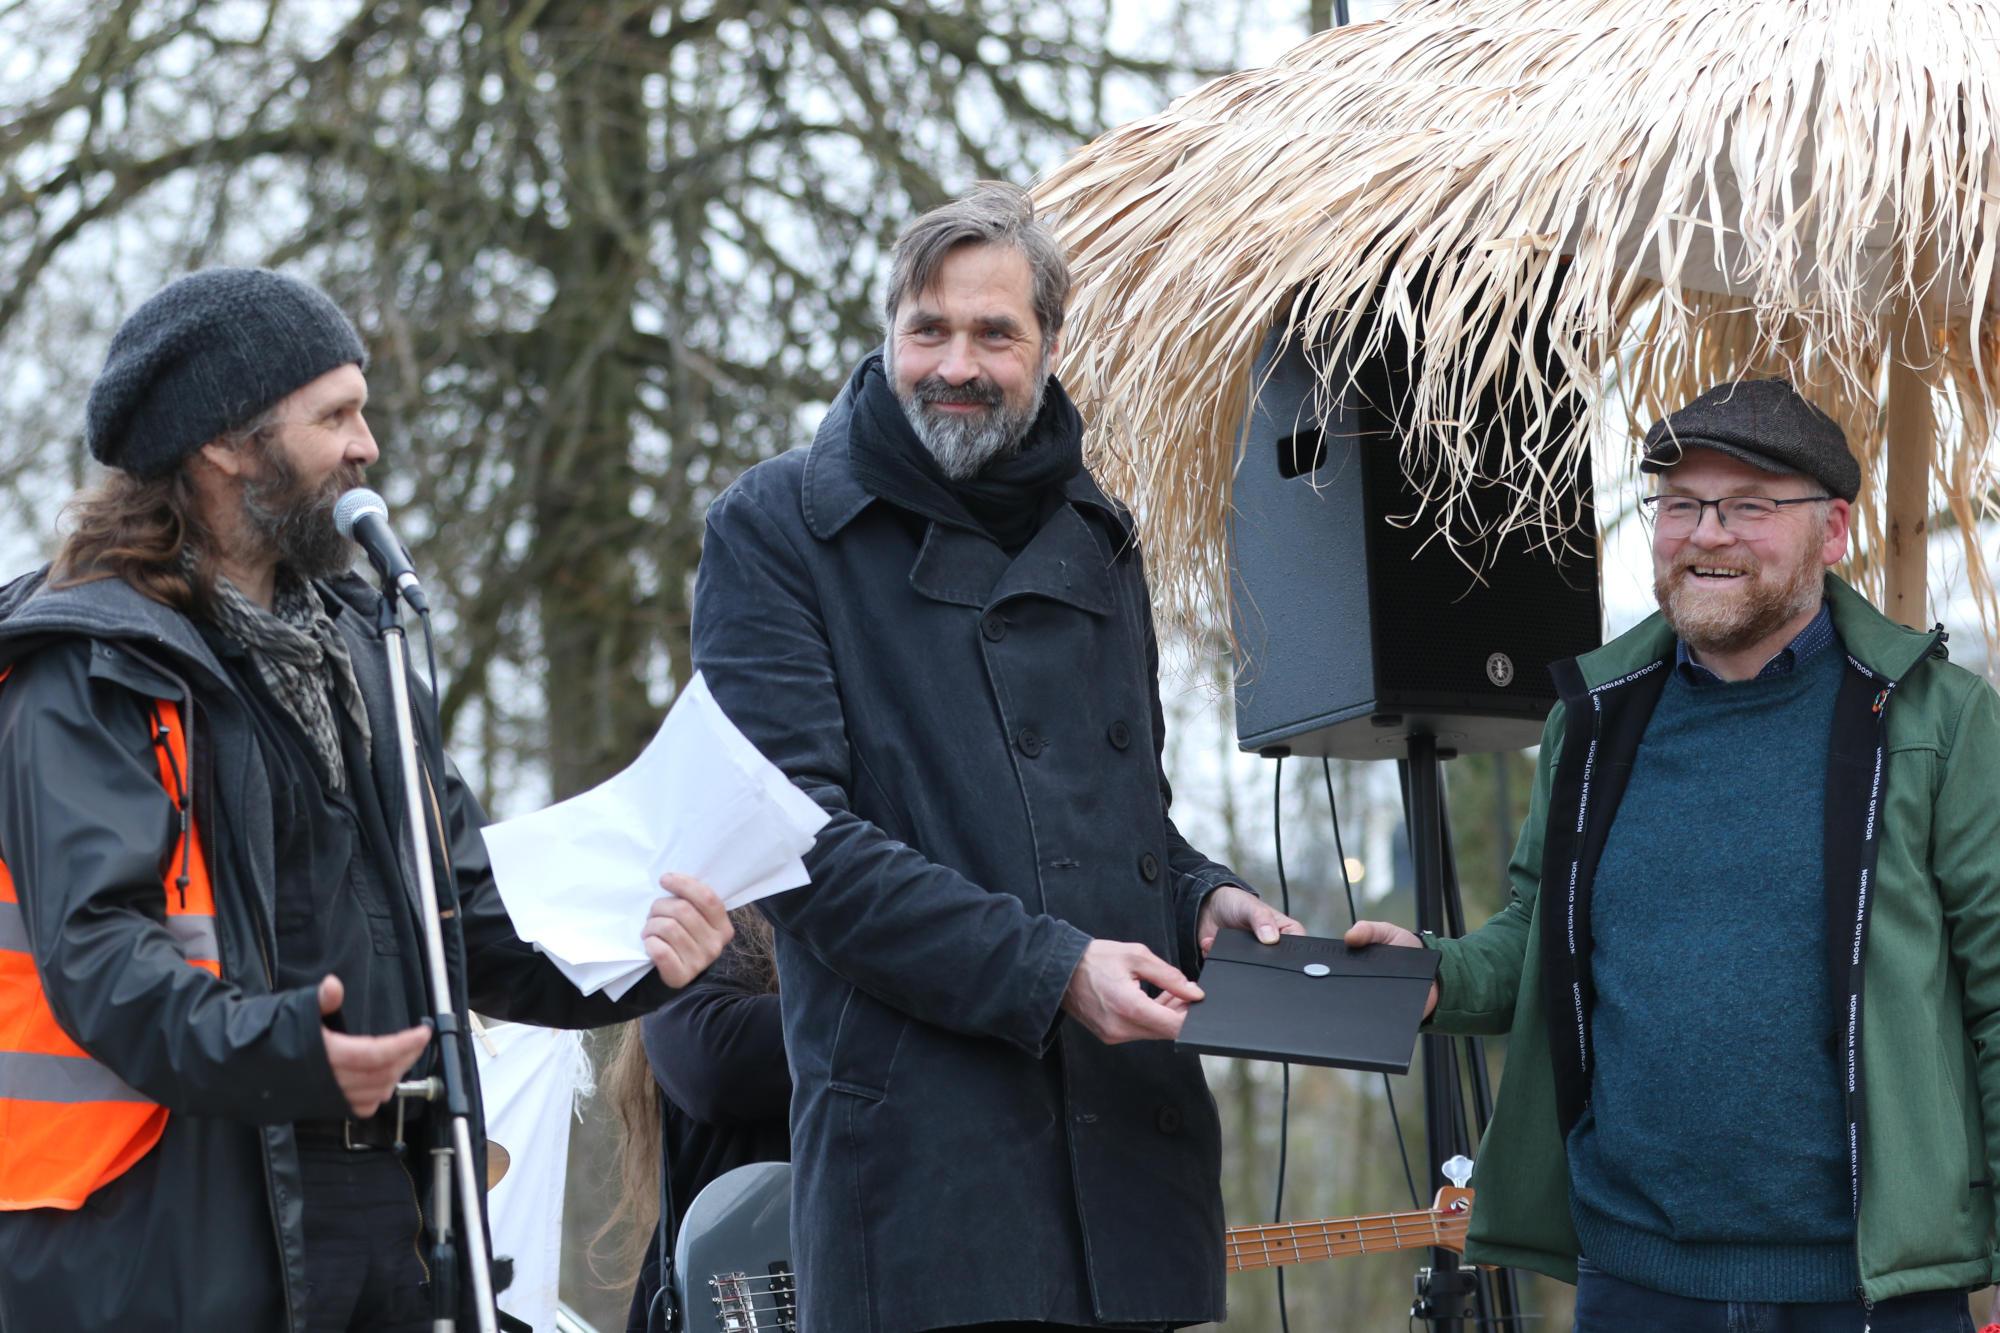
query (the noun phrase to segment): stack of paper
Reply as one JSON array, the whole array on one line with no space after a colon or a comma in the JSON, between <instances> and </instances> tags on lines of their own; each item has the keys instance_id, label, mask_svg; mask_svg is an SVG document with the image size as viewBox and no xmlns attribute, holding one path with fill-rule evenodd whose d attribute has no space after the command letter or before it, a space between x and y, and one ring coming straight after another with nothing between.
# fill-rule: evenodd
<instances>
[{"instance_id":1,"label":"stack of paper","mask_svg":"<svg viewBox=\"0 0 2000 1333\"><path fill-rule=\"evenodd\" d=\"M718 706L698 673L683 689L655 737L630 767L588 792L524 816L491 825L483 830L496 882L517 933L545 953L586 995L602 990L619 999L654 967L641 944L641 931L667 871L708 882L731 908L810 882L802 858L829 816L755 749Z\"/></svg>"}]
</instances>

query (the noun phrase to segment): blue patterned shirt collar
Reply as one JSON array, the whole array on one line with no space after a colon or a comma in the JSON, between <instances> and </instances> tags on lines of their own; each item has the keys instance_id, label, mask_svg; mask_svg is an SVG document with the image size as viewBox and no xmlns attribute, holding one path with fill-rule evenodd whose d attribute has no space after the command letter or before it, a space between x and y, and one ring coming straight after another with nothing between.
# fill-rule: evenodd
<instances>
[{"instance_id":1,"label":"blue patterned shirt collar","mask_svg":"<svg viewBox=\"0 0 2000 1333\"><path fill-rule=\"evenodd\" d=\"M1791 673L1801 664L1832 645L1836 637L1829 603L1823 600L1816 616L1786 647L1770 659L1754 678L1758 680ZM1693 659L1686 642L1676 639L1676 665L1688 683L1700 685L1724 683L1721 676Z\"/></svg>"}]
</instances>

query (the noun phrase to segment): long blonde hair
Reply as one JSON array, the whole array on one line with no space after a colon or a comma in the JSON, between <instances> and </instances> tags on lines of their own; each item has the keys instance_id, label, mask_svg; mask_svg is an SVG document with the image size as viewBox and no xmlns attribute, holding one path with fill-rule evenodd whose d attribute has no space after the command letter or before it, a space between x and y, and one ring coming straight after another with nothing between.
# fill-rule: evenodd
<instances>
[{"instance_id":1,"label":"long blonde hair","mask_svg":"<svg viewBox=\"0 0 2000 1333\"><path fill-rule=\"evenodd\" d=\"M623 1024L618 1048L601 1086L617 1117L621 1131L614 1172L618 1194L615 1210L591 1237L588 1259L594 1276L612 1286L631 1280L652 1241L659 1224L662 1123L661 1096L646 1054L639 1020ZM754 905L731 912L735 936L715 966L769 993L778 991L772 927ZM615 1277L608 1279L599 1265L601 1242L616 1231L620 1237L608 1254Z\"/></svg>"}]
</instances>

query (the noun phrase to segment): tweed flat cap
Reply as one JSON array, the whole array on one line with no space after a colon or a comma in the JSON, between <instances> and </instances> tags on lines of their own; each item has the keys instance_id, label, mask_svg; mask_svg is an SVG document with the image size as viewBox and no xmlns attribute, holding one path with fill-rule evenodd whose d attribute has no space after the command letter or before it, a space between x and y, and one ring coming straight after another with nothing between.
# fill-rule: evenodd
<instances>
[{"instance_id":1,"label":"tweed flat cap","mask_svg":"<svg viewBox=\"0 0 2000 1333\"><path fill-rule=\"evenodd\" d=\"M1859 492L1861 471L1837 422L1798 394L1788 381L1776 378L1725 383L1711 388L1651 427L1644 440L1641 471L1657 473L1680 462L1686 448L1710 448L1771 472L1803 474L1820 482L1829 493L1851 502Z\"/></svg>"},{"instance_id":2,"label":"tweed flat cap","mask_svg":"<svg viewBox=\"0 0 2000 1333\"><path fill-rule=\"evenodd\" d=\"M352 324L326 294L306 283L264 268L210 268L182 277L152 296L127 318L112 339L105 366L90 392L86 412L86 443L98 461L145 478L165 475L205 442L241 427L284 396L343 364L366 365L366 351Z\"/></svg>"}]
</instances>

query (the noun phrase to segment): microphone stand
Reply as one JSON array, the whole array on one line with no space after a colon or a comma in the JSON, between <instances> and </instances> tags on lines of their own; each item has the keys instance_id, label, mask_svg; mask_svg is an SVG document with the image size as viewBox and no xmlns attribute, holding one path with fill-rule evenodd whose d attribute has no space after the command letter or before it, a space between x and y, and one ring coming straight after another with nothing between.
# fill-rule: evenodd
<instances>
[{"instance_id":1,"label":"microphone stand","mask_svg":"<svg viewBox=\"0 0 2000 1333\"><path fill-rule=\"evenodd\" d=\"M448 1122L448 1137L432 1130L432 1196L434 1333L452 1333L457 1327L457 1264L451 1236L455 1185L463 1216L464 1245L471 1274L473 1311L479 1333L499 1333L484 1213L472 1146L469 1055L452 1000L441 919L451 905L443 901L436 881L423 796L424 784L409 690L407 637L396 611L397 585L384 579L378 623L387 658L408 831L408 850L415 867L421 892L425 957L439 1072L425 1079L402 1081L395 1090L400 1104L410 1100L443 1102Z\"/></svg>"}]
</instances>

